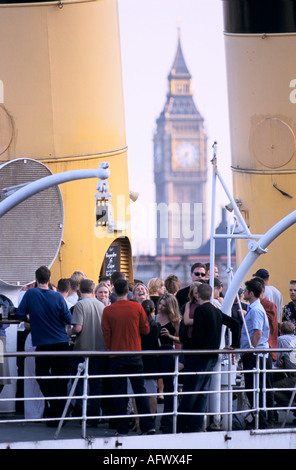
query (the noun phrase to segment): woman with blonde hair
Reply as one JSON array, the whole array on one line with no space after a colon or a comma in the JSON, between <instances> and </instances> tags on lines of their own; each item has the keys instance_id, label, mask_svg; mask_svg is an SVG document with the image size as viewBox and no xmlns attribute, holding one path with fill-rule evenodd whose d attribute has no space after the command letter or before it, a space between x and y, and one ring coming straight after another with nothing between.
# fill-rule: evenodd
<instances>
[{"instance_id":1,"label":"woman with blonde hair","mask_svg":"<svg viewBox=\"0 0 296 470\"><path fill-rule=\"evenodd\" d=\"M161 340L163 344L172 344L172 346L174 342L179 342L178 336L179 326L181 319L178 303L174 295L170 293L167 293L159 297L158 308L158 313L156 316L156 321L162 325Z\"/></svg>"},{"instance_id":2,"label":"woman with blonde hair","mask_svg":"<svg viewBox=\"0 0 296 470\"><path fill-rule=\"evenodd\" d=\"M159 297L165 293L165 285L163 280L159 278L152 278L148 283L148 287L149 295L150 299L154 302L155 306L155 316L157 313L157 306L159 298Z\"/></svg>"},{"instance_id":3,"label":"woman with blonde hair","mask_svg":"<svg viewBox=\"0 0 296 470\"><path fill-rule=\"evenodd\" d=\"M103 282L99 282L95 289L95 297L101 302L106 306L110 304L110 295L111 293L108 284L102 281Z\"/></svg>"},{"instance_id":4,"label":"woman with blonde hair","mask_svg":"<svg viewBox=\"0 0 296 470\"><path fill-rule=\"evenodd\" d=\"M155 319L161 326L160 335L159 337L162 350L171 350L175 348L175 343L180 343L179 336L179 327L181 319L178 302L173 294L168 293L161 296L158 303L158 312ZM164 388L164 414L173 411L173 395L166 395L166 393L172 393L174 390L174 379L173 375L163 375L162 377ZM173 372L175 368L175 359L173 355L160 355L159 360L159 370L164 373ZM162 416L160 430L165 433L172 433L172 416Z\"/></svg>"},{"instance_id":5,"label":"woman with blonde hair","mask_svg":"<svg viewBox=\"0 0 296 470\"><path fill-rule=\"evenodd\" d=\"M155 278L150 279L148 283L148 287L150 299L152 300L155 306L155 317L157 314L157 307L160 296L164 294L165 292L165 285L164 280L155 277ZM158 401L159 403L163 403L164 399L163 394L163 383L162 379L158 379L158 392L159 390Z\"/></svg>"},{"instance_id":6,"label":"woman with blonde hair","mask_svg":"<svg viewBox=\"0 0 296 470\"><path fill-rule=\"evenodd\" d=\"M158 278L152 278L148 283L148 288L150 296L156 296L163 295L164 293L165 287L164 282L162 279Z\"/></svg>"},{"instance_id":7,"label":"woman with blonde hair","mask_svg":"<svg viewBox=\"0 0 296 470\"><path fill-rule=\"evenodd\" d=\"M143 282L137 282L133 288L132 294L132 299L142 304L143 301L148 299L149 298L149 294L148 289L145 284L141 283Z\"/></svg>"}]
</instances>

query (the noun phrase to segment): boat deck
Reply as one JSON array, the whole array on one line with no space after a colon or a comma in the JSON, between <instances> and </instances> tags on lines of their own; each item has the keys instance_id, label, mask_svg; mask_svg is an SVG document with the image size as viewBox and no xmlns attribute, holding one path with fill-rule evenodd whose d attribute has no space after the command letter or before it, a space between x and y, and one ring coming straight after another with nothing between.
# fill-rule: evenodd
<instances>
[{"instance_id":1,"label":"boat deck","mask_svg":"<svg viewBox=\"0 0 296 470\"><path fill-rule=\"evenodd\" d=\"M271 428L264 430L245 430L228 432L224 430L212 431L208 430L200 433L176 434L163 434L159 429L160 416L156 418L156 435L142 435L130 429L128 436L116 436L116 430L103 421L96 427L86 426L86 438L82 438L82 430L81 423L78 419L69 421L62 427L56 439L57 428L48 427L44 422L0 423L0 450L7 449L94 449L107 451L129 449L179 449L216 449L231 448L240 449L245 448L249 449L284 448L296 448L296 423L295 416L290 411L284 428L280 427L285 417L285 412L280 412L278 422ZM13 419L23 419L22 415L13 415ZM160 413L163 405L158 405ZM8 421L9 417L0 416Z\"/></svg>"}]
</instances>

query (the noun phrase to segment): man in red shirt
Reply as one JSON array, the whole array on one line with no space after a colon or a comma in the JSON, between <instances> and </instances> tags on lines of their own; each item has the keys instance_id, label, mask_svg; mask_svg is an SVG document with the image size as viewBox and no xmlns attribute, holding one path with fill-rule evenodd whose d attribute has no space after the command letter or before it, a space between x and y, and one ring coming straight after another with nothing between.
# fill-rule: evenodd
<instances>
[{"instance_id":1,"label":"man in red shirt","mask_svg":"<svg viewBox=\"0 0 296 470\"><path fill-rule=\"evenodd\" d=\"M270 348L277 348L278 342L278 323L277 308L275 303L267 299L265 295L265 283L263 279L259 277L254 278L261 283L262 287L262 291L260 297L260 301L267 315L269 324L269 334L268 343ZM270 354L274 362L277 360L277 352L271 352Z\"/></svg>"},{"instance_id":2,"label":"man in red shirt","mask_svg":"<svg viewBox=\"0 0 296 470\"><path fill-rule=\"evenodd\" d=\"M115 411L117 415L126 415L128 399L127 392L127 377L131 374L143 374L143 368L142 356L136 352L141 350L141 334L148 334L150 330L146 314L141 304L127 299L129 288L127 279L119 279L114 283L114 288L118 300L104 309L101 324L104 340L107 350L112 351L134 351L133 355L110 355L109 370L111 374L124 374L126 377L118 377L112 378L113 390L119 395L127 395L122 397L116 397L114 404ZM153 417L147 416L145 417L140 417L140 426L142 433L149 434L155 434ZM137 377L129 376L132 386L134 394L146 394L143 377ZM148 399L146 396L135 397L137 408L139 414L150 414L150 409ZM129 418L121 418L116 420L117 429L117 433L121 435L128 434L129 428Z\"/></svg>"},{"instance_id":3,"label":"man in red shirt","mask_svg":"<svg viewBox=\"0 0 296 470\"><path fill-rule=\"evenodd\" d=\"M270 348L277 348L278 346L278 328L277 311L276 304L273 302L268 300L265 296L263 291L260 297L260 301L266 312L268 318L270 331L268 341ZM271 356L274 362L277 360L277 353L275 352L270 352Z\"/></svg>"}]
</instances>

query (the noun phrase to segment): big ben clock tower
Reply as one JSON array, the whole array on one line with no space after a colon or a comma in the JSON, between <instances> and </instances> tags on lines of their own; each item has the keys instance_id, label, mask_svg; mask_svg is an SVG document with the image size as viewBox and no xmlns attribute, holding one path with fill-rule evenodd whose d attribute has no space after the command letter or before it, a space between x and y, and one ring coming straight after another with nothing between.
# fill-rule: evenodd
<instances>
[{"instance_id":1,"label":"big ben clock tower","mask_svg":"<svg viewBox=\"0 0 296 470\"><path fill-rule=\"evenodd\" d=\"M156 187L157 221L157 255L173 256L178 255L191 255L196 254L201 244L205 242L206 220L206 188L207 172L206 137L204 127L204 121L194 102L191 83L191 76L184 59L179 36L176 55L168 77L169 88L165 105L157 121L156 131L154 135L154 179Z\"/></svg>"}]
</instances>

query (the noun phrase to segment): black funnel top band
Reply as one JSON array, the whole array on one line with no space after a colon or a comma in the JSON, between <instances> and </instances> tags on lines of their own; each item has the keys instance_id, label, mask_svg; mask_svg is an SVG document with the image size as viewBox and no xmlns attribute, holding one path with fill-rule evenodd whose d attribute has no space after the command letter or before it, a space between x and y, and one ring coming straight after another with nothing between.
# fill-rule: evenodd
<instances>
[{"instance_id":1,"label":"black funnel top band","mask_svg":"<svg viewBox=\"0 0 296 470\"><path fill-rule=\"evenodd\" d=\"M223 0L224 31L227 33L245 34L268 33L287 33L296 32L296 0Z\"/></svg>"}]
</instances>

